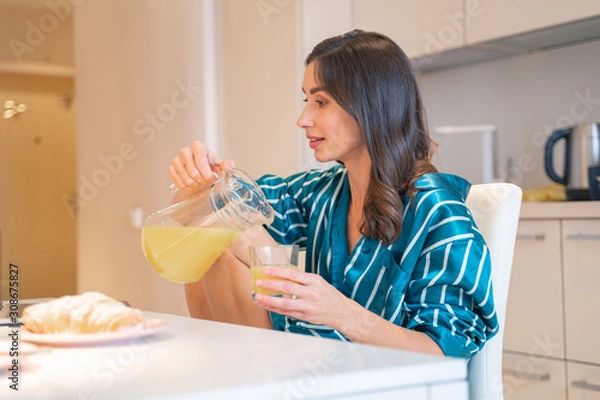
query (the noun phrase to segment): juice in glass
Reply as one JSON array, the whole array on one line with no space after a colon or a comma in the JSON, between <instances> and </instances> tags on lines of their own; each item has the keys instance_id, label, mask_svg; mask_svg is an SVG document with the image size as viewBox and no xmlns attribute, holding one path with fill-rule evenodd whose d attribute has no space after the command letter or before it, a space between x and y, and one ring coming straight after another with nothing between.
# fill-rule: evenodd
<instances>
[{"instance_id":1,"label":"juice in glass","mask_svg":"<svg viewBox=\"0 0 600 400\"><path fill-rule=\"evenodd\" d=\"M250 261L252 289L252 300L256 303L256 294L263 294L280 297L286 297L288 295L257 287L256 282L257 279L268 280L283 280L280 278L274 278L265 274L265 268L290 268L299 269L298 263L299 245L264 245L260 246L250 246Z\"/></svg>"},{"instance_id":2,"label":"juice in glass","mask_svg":"<svg viewBox=\"0 0 600 400\"><path fill-rule=\"evenodd\" d=\"M294 265L269 265L265 266L251 266L252 293L252 298L255 302L255 294L263 294L280 297L283 295L277 292L262 288L258 288L255 284L256 280L262 279L267 280L285 280L285 279L270 277L265 274L265 268L291 268L298 269L298 266Z\"/></svg>"}]
</instances>

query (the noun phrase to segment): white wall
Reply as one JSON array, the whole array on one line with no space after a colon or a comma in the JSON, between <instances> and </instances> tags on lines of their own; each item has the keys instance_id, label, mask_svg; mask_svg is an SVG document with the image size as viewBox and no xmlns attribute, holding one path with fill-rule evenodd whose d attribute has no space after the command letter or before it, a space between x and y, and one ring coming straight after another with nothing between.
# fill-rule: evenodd
<instances>
[{"instance_id":1,"label":"white wall","mask_svg":"<svg viewBox=\"0 0 600 400\"><path fill-rule=\"evenodd\" d=\"M498 128L499 166L507 179L527 189L552 183L545 173L543 162L544 147L547 137L553 129L570 125L576 122L600 121L600 81L598 73L600 64L600 40L512 58L420 75L420 82L430 126L478 124L495 124ZM558 169L562 159L555 164ZM559 158L558 148L555 155Z\"/></svg>"},{"instance_id":2,"label":"white wall","mask_svg":"<svg viewBox=\"0 0 600 400\"><path fill-rule=\"evenodd\" d=\"M129 300L134 306L149 310L187 314L182 286L165 281L152 271L143 256L140 241L140 231L130 224L129 211L138 206L143 208L145 215L171 204L167 166L180 148L203 136L202 49L202 2L193 0L170 2L158 0L87 0L76 8L74 29L76 74L78 171L80 208L78 218L78 291L98 290L116 298Z\"/></svg>"}]
</instances>

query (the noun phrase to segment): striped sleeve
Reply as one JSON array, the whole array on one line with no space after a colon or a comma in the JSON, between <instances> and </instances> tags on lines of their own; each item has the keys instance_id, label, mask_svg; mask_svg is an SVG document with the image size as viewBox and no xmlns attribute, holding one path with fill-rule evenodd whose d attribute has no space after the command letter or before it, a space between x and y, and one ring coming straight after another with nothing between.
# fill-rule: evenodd
<instances>
[{"instance_id":1,"label":"striped sleeve","mask_svg":"<svg viewBox=\"0 0 600 400\"><path fill-rule=\"evenodd\" d=\"M486 340L494 336L498 329L491 284L491 264L489 252L466 207L460 202L450 201L438 208L427 222L422 225L424 239L408 288L403 309L403 325L410 329L423 332L432 338L448 356L470 358L482 348Z\"/></svg>"},{"instance_id":2,"label":"striped sleeve","mask_svg":"<svg viewBox=\"0 0 600 400\"><path fill-rule=\"evenodd\" d=\"M332 171L312 170L295 174L285 178L274 175L265 175L257 180L269 203L275 209L275 220L267 229L271 235L280 244L296 244L305 248L308 234L308 223L313 202L313 197L323 179L331 176Z\"/></svg>"}]
</instances>

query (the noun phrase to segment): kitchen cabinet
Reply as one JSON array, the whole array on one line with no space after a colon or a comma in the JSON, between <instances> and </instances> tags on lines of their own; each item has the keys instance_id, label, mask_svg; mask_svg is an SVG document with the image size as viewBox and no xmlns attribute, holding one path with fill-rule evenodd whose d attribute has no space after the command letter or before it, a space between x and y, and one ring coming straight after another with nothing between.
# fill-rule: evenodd
<instances>
[{"instance_id":1,"label":"kitchen cabinet","mask_svg":"<svg viewBox=\"0 0 600 400\"><path fill-rule=\"evenodd\" d=\"M555 1L550 4L543 0L431 0L425 3L417 0L352 0L349 5L355 28L378 31L387 34L401 46L419 70L423 72L480 62L531 51L555 47L600 38L600 0L565 0Z\"/></svg>"},{"instance_id":2,"label":"kitchen cabinet","mask_svg":"<svg viewBox=\"0 0 600 400\"><path fill-rule=\"evenodd\" d=\"M512 400L529 400L533 399L556 400L564 400L566 393L565 367L562 361L551 360L539 357L524 355L511 354L505 353L503 357L503 382L504 398Z\"/></svg>"},{"instance_id":3,"label":"kitchen cabinet","mask_svg":"<svg viewBox=\"0 0 600 400\"><path fill-rule=\"evenodd\" d=\"M600 400L600 367L584 364L572 362L567 362L568 396L569 400Z\"/></svg>"},{"instance_id":4,"label":"kitchen cabinet","mask_svg":"<svg viewBox=\"0 0 600 400\"><path fill-rule=\"evenodd\" d=\"M581 20L586 18L600 15L600 0L572 0L554 1L549 4L547 0L465 0L465 4L472 4L471 8L477 11L470 16L466 33L466 44L470 45L490 41L509 36L517 35L532 31Z\"/></svg>"},{"instance_id":5,"label":"kitchen cabinet","mask_svg":"<svg viewBox=\"0 0 600 400\"><path fill-rule=\"evenodd\" d=\"M510 286L510 294L507 301L507 319L505 324L504 349L517 352L560 358L564 358L563 308L560 294L562 290L561 253L560 245L561 241L560 220L521 220L519 223ZM543 273L540 273L540 266L543 266Z\"/></svg>"},{"instance_id":6,"label":"kitchen cabinet","mask_svg":"<svg viewBox=\"0 0 600 400\"><path fill-rule=\"evenodd\" d=\"M380 393L374 394L365 394L349 395L344 399L349 400L396 400L400 398L404 398L414 400L429 400L428 392L427 388L411 388L409 389L403 389L396 391L388 391Z\"/></svg>"},{"instance_id":7,"label":"kitchen cabinet","mask_svg":"<svg viewBox=\"0 0 600 400\"><path fill-rule=\"evenodd\" d=\"M400 45L410 58L424 56L464 46L464 23L463 0L429 0L425 6L422 1L414 0L353 0L353 6L354 26L361 29L381 32L389 36Z\"/></svg>"},{"instance_id":8,"label":"kitchen cabinet","mask_svg":"<svg viewBox=\"0 0 600 400\"><path fill-rule=\"evenodd\" d=\"M510 284L505 325L503 368L504 397L514 399L542 398L546 400L557 399L579 400L600 399L600 348L596 339L600 336L600 309L597 305L597 288L600 281L600 202L584 202L542 203L523 203L519 225Z\"/></svg>"},{"instance_id":9,"label":"kitchen cabinet","mask_svg":"<svg viewBox=\"0 0 600 400\"><path fill-rule=\"evenodd\" d=\"M587 221L573 220L563 220L563 231L562 235L563 247L565 319L567 359L593 363L600 365L600 345L598 341L600 334L600 299L598 295L598 287L600 283L600 219Z\"/></svg>"}]
</instances>

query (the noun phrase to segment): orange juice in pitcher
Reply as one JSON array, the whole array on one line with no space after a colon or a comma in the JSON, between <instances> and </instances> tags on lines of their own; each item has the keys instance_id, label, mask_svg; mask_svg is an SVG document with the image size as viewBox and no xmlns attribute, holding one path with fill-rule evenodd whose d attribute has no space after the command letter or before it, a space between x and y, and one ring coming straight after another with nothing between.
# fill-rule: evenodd
<instances>
[{"instance_id":1,"label":"orange juice in pitcher","mask_svg":"<svg viewBox=\"0 0 600 400\"><path fill-rule=\"evenodd\" d=\"M170 227L152 226L143 228L142 237L144 253L148 261L159 274L169 280L177 282L195 282L202 278L207 271L229 246L239 233L238 231L226 228L212 227Z\"/></svg>"},{"instance_id":2,"label":"orange juice in pitcher","mask_svg":"<svg viewBox=\"0 0 600 400\"><path fill-rule=\"evenodd\" d=\"M274 213L257 184L247 175L237 168L223 173L211 187L197 193L189 198L154 213L146 219L142 232L142 246L146 259L155 271L168 280L183 283L190 283L200 280L208 270L242 231L252 226L269 224L273 221Z\"/></svg>"}]
</instances>

